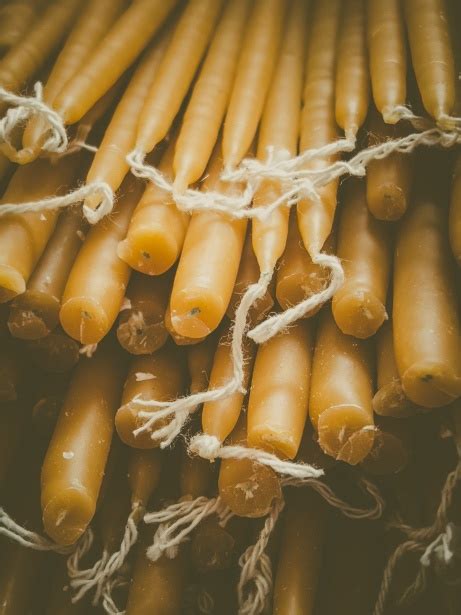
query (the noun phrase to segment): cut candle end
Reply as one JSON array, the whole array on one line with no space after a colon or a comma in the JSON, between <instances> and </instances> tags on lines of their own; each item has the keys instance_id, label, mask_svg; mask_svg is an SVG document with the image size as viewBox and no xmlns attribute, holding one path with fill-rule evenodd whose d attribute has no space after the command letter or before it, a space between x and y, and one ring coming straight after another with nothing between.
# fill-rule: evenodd
<instances>
[{"instance_id":1,"label":"cut candle end","mask_svg":"<svg viewBox=\"0 0 461 615\"><path fill-rule=\"evenodd\" d=\"M164 229L156 229L154 226L148 227L139 226L134 229L129 230L127 238L119 243L117 249L117 255L135 270L148 275L161 275L170 269L174 264L178 255L178 246L174 240L165 236Z\"/></svg>"},{"instance_id":2,"label":"cut candle end","mask_svg":"<svg viewBox=\"0 0 461 615\"><path fill-rule=\"evenodd\" d=\"M20 339L33 340L42 338L49 334L58 325L60 304L59 300L51 295L44 292L36 292L27 290L24 294L18 297L12 304L8 321L8 326L12 335Z\"/></svg>"},{"instance_id":3,"label":"cut candle end","mask_svg":"<svg viewBox=\"0 0 461 615\"><path fill-rule=\"evenodd\" d=\"M8 265L0 265L0 303L5 303L26 291L26 283L22 275L14 268Z\"/></svg>"},{"instance_id":4,"label":"cut candle end","mask_svg":"<svg viewBox=\"0 0 461 615\"><path fill-rule=\"evenodd\" d=\"M98 343L105 335L110 327L108 326L107 317L103 309L98 303L90 298L80 297L76 297L63 302L60 313L60 317L61 325L68 335L85 345Z\"/></svg>"},{"instance_id":5,"label":"cut candle end","mask_svg":"<svg viewBox=\"0 0 461 615\"><path fill-rule=\"evenodd\" d=\"M373 446L375 431L374 425L370 424L370 418L368 413L364 412L361 408L346 404L339 406L335 406L323 411L318 420L318 428L319 444L325 452L339 461L343 461L351 465L356 465L369 454Z\"/></svg>"},{"instance_id":6,"label":"cut candle end","mask_svg":"<svg viewBox=\"0 0 461 615\"><path fill-rule=\"evenodd\" d=\"M84 490L76 488L60 488L59 484L48 485L42 493L43 525L48 536L59 545L66 546L74 544L82 535L85 531L93 517L95 512L94 501Z\"/></svg>"},{"instance_id":7,"label":"cut candle end","mask_svg":"<svg viewBox=\"0 0 461 615\"><path fill-rule=\"evenodd\" d=\"M354 336L361 339L365 339L374 335L384 322L387 316L385 306L370 290L358 288L351 288L346 283L336 294L333 299L332 305L332 309L335 321L339 329L345 334Z\"/></svg>"},{"instance_id":8,"label":"cut candle end","mask_svg":"<svg viewBox=\"0 0 461 615\"><path fill-rule=\"evenodd\" d=\"M151 431L147 430L142 432L137 435L134 434L135 430L143 426L146 420L139 417L139 412L145 408L131 404L126 404L117 411L115 419L115 426L120 439L127 445L136 449L150 449L159 447L159 443L151 438ZM167 423L164 420L163 424L157 424L155 428L157 429Z\"/></svg>"},{"instance_id":9,"label":"cut candle end","mask_svg":"<svg viewBox=\"0 0 461 615\"><path fill-rule=\"evenodd\" d=\"M202 294L198 288L196 291L189 290L187 294L187 298L177 294L174 296L175 302L170 304L171 312L171 323L175 331L180 335L184 337L195 338L204 338L217 328L225 311L219 298L208 291ZM182 303L179 309L177 303Z\"/></svg>"},{"instance_id":10,"label":"cut candle end","mask_svg":"<svg viewBox=\"0 0 461 615\"><path fill-rule=\"evenodd\" d=\"M408 398L416 404L428 408L440 407L448 404L461 396L461 377L453 372L453 367L439 363L427 361L416 364L407 369L402 376L402 383L403 389Z\"/></svg>"}]
</instances>

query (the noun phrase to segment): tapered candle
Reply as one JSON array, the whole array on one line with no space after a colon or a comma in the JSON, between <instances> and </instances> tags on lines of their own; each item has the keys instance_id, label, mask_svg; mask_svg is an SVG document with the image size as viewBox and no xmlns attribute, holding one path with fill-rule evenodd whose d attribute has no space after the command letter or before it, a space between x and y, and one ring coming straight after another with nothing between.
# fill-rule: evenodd
<instances>
[{"instance_id":1,"label":"tapered candle","mask_svg":"<svg viewBox=\"0 0 461 615\"><path fill-rule=\"evenodd\" d=\"M43 7L43 2L35 0L14 0L2 4L1 11L0 48L7 48L11 47L21 40L30 27L36 19Z\"/></svg>"},{"instance_id":2,"label":"tapered candle","mask_svg":"<svg viewBox=\"0 0 461 615\"><path fill-rule=\"evenodd\" d=\"M84 239L85 225L80 210L70 209L60 215L55 229L48 242L44 251L27 284L26 291L17 297L13 302L8 320L8 324L11 334L18 338L32 340L42 338L48 335L58 324L62 297L69 273Z\"/></svg>"},{"instance_id":3,"label":"tapered candle","mask_svg":"<svg viewBox=\"0 0 461 615\"><path fill-rule=\"evenodd\" d=\"M236 311L243 295L249 286L258 282L260 272L257 260L253 250L251 233L247 233L247 236L244 245L238 273L228 308L226 312L228 317L232 320L235 316ZM248 317L250 323L254 324L263 319L266 314L271 310L274 304L273 291L273 284L260 299L252 305Z\"/></svg>"},{"instance_id":4,"label":"tapered candle","mask_svg":"<svg viewBox=\"0 0 461 615\"><path fill-rule=\"evenodd\" d=\"M138 0L126 9L96 48L91 57L76 75L60 91L54 102L54 106L66 124L73 124L83 117L88 110L103 96L133 62L143 50L152 36L157 31L176 4L176 0Z\"/></svg>"},{"instance_id":5,"label":"tapered candle","mask_svg":"<svg viewBox=\"0 0 461 615\"><path fill-rule=\"evenodd\" d=\"M405 394L413 402L425 407L437 407L447 404L461 395L460 333L453 267L447 241L444 209L429 195L418 197L415 205L406 216L398 233L395 252L393 302L393 314L395 357Z\"/></svg>"},{"instance_id":6,"label":"tapered candle","mask_svg":"<svg viewBox=\"0 0 461 615\"><path fill-rule=\"evenodd\" d=\"M60 321L63 328L70 336L84 344L98 343L108 332L115 321L120 310L131 271L127 264L117 256L117 245L126 232L132 214L141 195L142 185L133 178L129 176L121 188L121 196L112 215L103 219L90 230L70 272L63 295L60 313Z\"/></svg>"},{"instance_id":7,"label":"tapered candle","mask_svg":"<svg viewBox=\"0 0 461 615\"><path fill-rule=\"evenodd\" d=\"M190 217L177 209L171 196L151 182L147 187L132 217L126 236L117 249L119 257L127 263L134 269L149 275L159 275L171 268L181 253ZM172 167L175 144L173 139L162 158L159 169L168 179L172 179Z\"/></svg>"},{"instance_id":8,"label":"tapered candle","mask_svg":"<svg viewBox=\"0 0 461 615\"><path fill-rule=\"evenodd\" d=\"M155 38L143 55L115 109L87 174L86 183L97 182L106 182L114 192L118 189L129 170L129 165L125 158L133 148L136 138L137 123L146 97L158 69L171 35L171 27L165 27L159 36ZM84 204L94 209L100 202L101 197L96 194L88 196Z\"/></svg>"},{"instance_id":9,"label":"tapered candle","mask_svg":"<svg viewBox=\"0 0 461 615\"><path fill-rule=\"evenodd\" d=\"M124 386L121 404L115 418L115 424L118 434L122 441L130 446L143 449L156 448L160 444L156 440L151 438L151 431L145 431L137 436L132 432L148 419L141 419L138 415L140 411L147 409L134 402L138 395L141 400L171 401L179 397L184 389L184 370L178 352L174 346L168 345L154 354L137 357L132 360ZM156 429L163 427L171 418L159 420ZM151 411L155 414L155 408Z\"/></svg>"},{"instance_id":10,"label":"tapered candle","mask_svg":"<svg viewBox=\"0 0 461 615\"><path fill-rule=\"evenodd\" d=\"M279 478L271 468L249 459L222 459L220 468L218 484L219 494L223 501L231 510L236 515L247 517L263 517L270 511L274 500L281 497L281 488ZM228 440L231 444L246 446L246 422L245 417L241 417Z\"/></svg>"},{"instance_id":11,"label":"tapered candle","mask_svg":"<svg viewBox=\"0 0 461 615\"><path fill-rule=\"evenodd\" d=\"M193 89L190 101L184 114L176 148L174 160L175 188L180 191L199 179L205 170L214 146L217 140L220 127L229 102L246 23L251 5L250 0L235 0L225 5L202 67Z\"/></svg>"},{"instance_id":12,"label":"tapered candle","mask_svg":"<svg viewBox=\"0 0 461 615\"><path fill-rule=\"evenodd\" d=\"M173 326L171 319L171 312L169 304L165 314L165 326L171 338L177 346L188 346L198 344L208 338L205 336L198 338L183 336L177 333Z\"/></svg>"},{"instance_id":13,"label":"tapered candle","mask_svg":"<svg viewBox=\"0 0 461 615\"><path fill-rule=\"evenodd\" d=\"M319 443L325 452L337 459L355 465L367 456L373 445L374 432L372 403L373 387L373 366L369 343L343 334L334 322L330 309L326 308L320 319L313 360L310 391L309 412L311 420L318 433Z\"/></svg>"},{"instance_id":14,"label":"tapered candle","mask_svg":"<svg viewBox=\"0 0 461 615\"><path fill-rule=\"evenodd\" d=\"M328 284L328 274L326 270L313 262L303 243L299 231L296 214L291 214L290 219L288 237L284 251L277 270L276 285L276 294L277 300L282 309L286 310L311 296L324 290ZM333 253L335 249L335 237L332 233L327 239L324 248L327 253ZM306 317L310 317L317 313L321 306L318 306L306 314Z\"/></svg>"},{"instance_id":15,"label":"tapered candle","mask_svg":"<svg viewBox=\"0 0 461 615\"><path fill-rule=\"evenodd\" d=\"M223 159L225 167L234 167L241 161L250 147L255 135L273 72L282 36L282 30L287 4L281 0L256 0L249 17L240 55L234 84L224 124L223 139Z\"/></svg>"},{"instance_id":16,"label":"tapered candle","mask_svg":"<svg viewBox=\"0 0 461 615\"><path fill-rule=\"evenodd\" d=\"M366 36L366 0L345 0L339 32L338 55L336 74L335 114L337 123L344 131L346 135L354 137L366 119L369 105L369 75Z\"/></svg>"},{"instance_id":17,"label":"tapered candle","mask_svg":"<svg viewBox=\"0 0 461 615\"><path fill-rule=\"evenodd\" d=\"M405 154L394 152L380 160L372 160L367 168L366 183L368 207L373 216L381 220L392 221L400 219L406 211L409 203L413 177L413 167L411 154ZM398 125L394 127L386 125L377 113L372 111L370 115L369 128L369 138L368 142L370 146L378 144L389 138L397 138L405 134L405 129Z\"/></svg>"},{"instance_id":18,"label":"tapered candle","mask_svg":"<svg viewBox=\"0 0 461 615\"><path fill-rule=\"evenodd\" d=\"M237 275L243 247L247 222L243 220L230 219L220 213L204 212L192 215L174 280L170 303L172 325L177 332L184 337L199 338L207 335L217 328L223 317L228 306ZM238 191L238 187L231 184L219 181L222 165L219 144L215 149L203 189L221 191L230 196Z\"/></svg>"},{"instance_id":19,"label":"tapered candle","mask_svg":"<svg viewBox=\"0 0 461 615\"><path fill-rule=\"evenodd\" d=\"M0 60L0 86L12 91L17 91L43 65L62 40L71 26L80 5L80 0L61 0L57 2L52 2L34 24L26 37L9 50L5 56Z\"/></svg>"},{"instance_id":20,"label":"tapered candle","mask_svg":"<svg viewBox=\"0 0 461 615\"><path fill-rule=\"evenodd\" d=\"M93 358L80 362L74 373L54 432L43 463L41 481L41 501L45 531L55 541L63 545L73 544L83 533L93 518L110 447L114 426L114 415L119 401L124 368L122 359L110 342L97 351Z\"/></svg>"},{"instance_id":21,"label":"tapered candle","mask_svg":"<svg viewBox=\"0 0 461 615\"><path fill-rule=\"evenodd\" d=\"M341 260L345 274L345 282L333 297L332 310L336 323L343 333L361 338L370 337L377 331L387 317L385 306L390 275L392 252L392 239L389 227L374 218L369 212L366 201L365 184L361 181L351 180L346 184L338 229L337 255Z\"/></svg>"},{"instance_id":22,"label":"tapered candle","mask_svg":"<svg viewBox=\"0 0 461 615\"><path fill-rule=\"evenodd\" d=\"M55 209L40 213L31 213L5 216L0 219L0 242L2 246L0 257L0 302L8 301L26 290L26 284L54 229L59 215ZM28 166L19 168L12 177L0 203L17 203L33 201L56 194L66 192L77 173L80 160L79 155L65 157L54 165L45 160L40 160Z\"/></svg>"},{"instance_id":23,"label":"tapered candle","mask_svg":"<svg viewBox=\"0 0 461 615\"><path fill-rule=\"evenodd\" d=\"M400 472L406 467L410 460L412 455L412 445L410 435L410 427L406 421L401 421L386 417L376 417L376 424L377 427L373 446L370 452L360 466L367 472L373 475L391 475Z\"/></svg>"},{"instance_id":24,"label":"tapered candle","mask_svg":"<svg viewBox=\"0 0 461 615\"><path fill-rule=\"evenodd\" d=\"M273 604L273 615L292 615L296 614L311 615L314 611L316 593L323 557L323 546L326 529L327 511L324 502L319 495L310 490L294 489L288 496L284 515L280 545L281 545L275 576L275 582Z\"/></svg>"},{"instance_id":25,"label":"tapered candle","mask_svg":"<svg viewBox=\"0 0 461 615\"><path fill-rule=\"evenodd\" d=\"M59 328L44 337L36 340L30 341L27 346L32 361L38 366L47 372L58 373L66 372L74 367L78 363L80 347L77 341L71 338Z\"/></svg>"},{"instance_id":26,"label":"tapered candle","mask_svg":"<svg viewBox=\"0 0 461 615\"><path fill-rule=\"evenodd\" d=\"M367 4L367 32L372 90L375 105L386 123L395 124L400 119L396 109L406 103L407 54L406 50L405 29L401 0L388 0L384 3L380 0L369 0Z\"/></svg>"},{"instance_id":27,"label":"tapered candle","mask_svg":"<svg viewBox=\"0 0 461 615\"><path fill-rule=\"evenodd\" d=\"M126 305L122 305L117 330L117 337L122 347L132 354L139 355L150 354L162 347L168 338L168 334L164 322L165 313L168 302L171 280L169 276L151 277L140 274L136 274L131 277L126 296Z\"/></svg>"},{"instance_id":28,"label":"tapered candle","mask_svg":"<svg viewBox=\"0 0 461 615\"><path fill-rule=\"evenodd\" d=\"M316 3L309 38L301 120L300 151L321 147L337 139L337 129L335 119L335 106L334 97L337 38L341 6L340 0L331 0ZM297 208L299 229L305 246L311 256L318 254L331 231L336 207L338 180L335 180L318 190L319 199L302 198L299 202ZM322 169L334 160L317 157L308 163L308 169Z\"/></svg>"},{"instance_id":29,"label":"tapered candle","mask_svg":"<svg viewBox=\"0 0 461 615\"><path fill-rule=\"evenodd\" d=\"M199 344L193 345L187 350L187 363L190 381L189 389L191 393L197 393L206 390L208 386L216 348L216 341L215 336L208 336L204 341Z\"/></svg>"},{"instance_id":30,"label":"tapered candle","mask_svg":"<svg viewBox=\"0 0 461 615\"><path fill-rule=\"evenodd\" d=\"M451 192L449 216L449 236L452 252L457 263L461 266L461 156L458 156L455 163L452 181Z\"/></svg>"},{"instance_id":31,"label":"tapered candle","mask_svg":"<svg viewBox=\"0 0 461 615\"><path fill-rule=\"evenodd\" d=\"M146 557L146 545L150 537L146 530L144 541L140 544L132 576L132 581L130 585L126 610L126 615L179 615L182 611L182 602L188 576L188 555L185 547L181 546L177 555L171 559L165 556L153 562Z\"/></svg>"},{"instance_id":32,"label":"tapered candle","mask_svg":"<svg viewBox=\"0 0 461 615\"><path fill-rule=\"evenodd\" d=\"M311 369L312 337L307 323L299 322L262 345L258 349L251 384L247 416L247 441L249 446L263 449L285 458L293 459L298 452L308 413L309 386Z\"/></svg>"},{"instance_id":33,"label":"tapered candle","mask_svg":"<svg viewBox=\"0 0 461 615\"><path fill-rule=\"evenodd\" d=\"M453 47L450 37L446 4L444 0L405 0L403 4L413 67L424 106L427 112L435 119L443 124L451 114L454 108L456 95L456 82Z\"/></svg>"},{"instance_id":34,"label":"tapered candle","mask_svg":"<svg viewBox=\"0 0 461 615\"><path fill-rule=\"evenodd\" d=\"M303 82L308 21L307 16L310 2L295 0L289 4L281 45L261 119L258 142L258 158L265 160L268 155L268 147L273 148L274 154L294 156L297 152L299 133L299 122ZM256 218L252 220L252 239L253 247L261 272L272 272L278 260L282 255L287 241L289 209L281 206L264 220ZM257 191L253 200L254 206L260 207L275 200L280 195L281 187L277 182L263 181Z\"/></svg>"},{"instance_id":35,"label":"tapered candle","mask_svg":"<svg viewBox=\"0 0 461 615\"><path fill-rule=\"evenodd\" d=\"M91 56L100 39L104 37L111 26L122 10L124 4L124 0L93 0L80 7L78 18L69 34L63 47L53 67L44 87L43 100L51 107L56 97L66 84L85 64ZM22 164L36 158L47 137L48 122L41 116L35 116L28 123L23 136L23 151L20 153L26 156L20 159Z\"/></svg>"},{"instance_id":36,"label":"tapered candle","mask_svg":"<svg viewBox=\"0 0 461 615\"><path fill-rule=\"evenodd\" d=\"M208 496L213 491L213 487L216 485L215 478L215 469L208 461L199 457L190 457L186 451L182 451L179 475L179 481L181 496L189 496L193 499L202 496Z\"/></svg>"},{"instance_id":37,"label":"tapered candle","mask_svg":"<svg viewBox=\"0 0 461 615\"><path fill-rule=\"evenodd\" d=\"M158 449L150 450L138 450L134 449L130 453L128 464L128 479L131 491L131 503L133 509L138 508L146 509L152 496L159 484L160 480L163 463L163 454Z\"/></svg>"},{"instance_id":38,"label":"tapered candle","mask_svg":"<svg viewBox=\"0 0 461 615\"><path fill-rule=\"evenodd\" d=\"M419 409L414 403L409 400L404 391L397 367L395 357L392 321L385 322L376 336L377 390L373 398L373 408L375 413L384 416L388 416L399 418L411 416L417 413Z\"/></svg>"},{"instance_id":39,"label":"tapered candle","mask_svg":"<svg viewBox=\"0 0 461 615\"><path fill-rule=\"evenodd\" d=\"M208 401L203 405L202 414L202 428L205 433L216 437L222 443L231 433L236 425L241 412L245 396L241 391L237 391L223 398L215 401ZM230 335L232 330L227 329L221 337L214 356L208 390L213 390L227 383L233 374L233 365ZM244 364L244 377L243 388L247 389L251 376L255 353L255 347L251 342L246 340L244 344L245 359Z\"/></svg>"}]
</instances>

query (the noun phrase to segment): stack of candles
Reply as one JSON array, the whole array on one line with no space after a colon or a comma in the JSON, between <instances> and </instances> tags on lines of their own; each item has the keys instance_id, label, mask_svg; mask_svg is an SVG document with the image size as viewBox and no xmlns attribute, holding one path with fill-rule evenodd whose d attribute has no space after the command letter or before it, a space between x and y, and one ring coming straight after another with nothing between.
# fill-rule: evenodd
<instances>
[{"instance_id":1,"label":"stack of candles","mask_svg":"<svg viewBox=\"0 0 461 615\"><path fill-rule=\"evenodd\" d=\"M458 0L1 0L0 16L0 613L170 615L184 613L312 615L458 612L460 601L459 507L453 504L461 475L461 360L458 280L461 261L461 107L461 40L455 28L461 17Z\"/></svg>"}]
</instances>

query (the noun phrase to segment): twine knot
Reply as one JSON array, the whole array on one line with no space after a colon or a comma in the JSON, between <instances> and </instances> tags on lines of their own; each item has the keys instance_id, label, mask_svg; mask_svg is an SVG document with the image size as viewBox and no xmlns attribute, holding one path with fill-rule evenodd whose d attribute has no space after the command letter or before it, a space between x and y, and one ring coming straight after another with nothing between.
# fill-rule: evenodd
<instances>
[{"instance_id":1,"label":"twine knot","mask_svg":"<svg viewBox=\"0 0 461 615\"><path fill-rule=\"evenodd\" d=\"M199 455L201 457L213 461L218 457L221 447L221 443L217 437L203 433L194 436L189 443L189 451L193 454Z\"/></svg>"}]
</instances>

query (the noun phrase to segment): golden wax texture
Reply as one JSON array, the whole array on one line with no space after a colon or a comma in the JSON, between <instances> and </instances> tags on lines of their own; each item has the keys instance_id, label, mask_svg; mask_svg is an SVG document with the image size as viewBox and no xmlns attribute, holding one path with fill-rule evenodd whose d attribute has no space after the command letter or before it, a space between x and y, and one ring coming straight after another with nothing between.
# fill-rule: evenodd
<instances>
[{"instance_id":1,"label":"golden wax texture","mask_svg":"<svg viewBox=\"0 0 461 615\"><path fill-rule=\"evenodd\" d=\"M247 440L248 446L263 449L282 457L293 459L297 454L303 433L308 412L309 387L311 367L312 341L308 323L299 322L258 347L252 379L248 408Z\"/></svg>"},{"instance_id":2,"label":"golden wax texture","mask_svg":"<svg viewBox=\"0 0 461 615\"><path fill-rule=\"evenodd\" d=\"M70 272L64 292L60 314L61 325L70 336L84 344L98 343L106 335L117 318L131 273L131 268L117 256L117 245L126 232L133 211L141 195L142 184L128 177L121 189L121 197L116 206L114 213L106 217L90 230Z\"/></svg>"},{"instance_id":3,"label":"golden wax texture","mask_svg":"<svg viewBox=\"0 0 461 615\"><path fill-rule=\"evenodd\" d=\"M123 363L119 355L109 345L98 350L94 357L80 362L74 373L43 463L41 479L41 501L45 531L55 541L63 545L73 544L83 533L93 518L114 430L114 416L120 397L123 374Z\"/></svg>"},{"instance_id":4,"label":"golden wax texture","mask_svg":"<svg viewBox=\"0 0 461 615\"><path fill-rule=\"evenodd\" d=\"M460 333L453 266L448 246L445 218L446 214L442 206L429 198L419 198L402 223L397 238L394 262L393 315L395 358L405 394L415 403L425 407L436 407L445 405L461 395Z\"/></svg>"},{"instance_id":5,"label":"golden wax texture","mask_svg":"<svg viewBox=\"0 0 461 615\"><path fill-rule=\"evenodd\" d=\"M193 393L204 391L208 386L216 348L216 339L214 335L206 337L203 342L190 346L187 351L187 363L190 381L189 388L190 392Z\"/></svg>"},{"instance_id":6,"label":"golden wax texture","mask_svg":"<svg viewBox=\"0 0 461 615\"><path fill-rule=\"evenodd\" d=\"M180 491L182 496L189 496L194 499L200 496L206 496L210 494L216 484L215 473L215 469L209 461L196 456L190 457L186 451L182 455L180 463L179 479Z\"/></svg>"},{"instance_id":7,"label":"golden wax texture","mask_svg":"<svg viewBox=\"0 0 461 615\"><path fill-rule=\"evenodd\" d=\"M342 333L334 322L330 309L327 306L321 316L318 328L313 360L310 391L309 412L311 420L318 433L319 443L325 452L337 459L355 465L365 458L373 444L374 433L372 404L373 386L373 366L371 350L367 341L355 339Z\"/></svg>"},{"instance_id":8,"label":"golden wax texture","mask_svg":"<svg viewBox=\"0 0 461 615\"><path fill-rule=\"evenodd\" d=\"M364 181L348 180L340 213L337 248L337 256L341 260L345 275L345 282L333 297L332 310L336 323L343 333L361 338L368 338L378 330L386 318L386 301L391 265L392 247L390 229L383 223L374 219L367 207Z\"/></svg>"},{"instance_id":9,"label":"golden wax texture","mask_svg":"<svg viewBox=\"0 0 461 615\"><path fill-rule=\"evenodd\" d=\"M130 453L128 464L128 479L131 491L132 508L141 507L146 508L150 498L159 484L163 461L161 452L157 449L149 450L145 450L133 449Z\"/></svg>"},{"instance_id":10,"label":"golden wax texture","mask_svg":"<svg viewBox=\"0 0 461 615\"><path fill-rule=\"evenodd\" d=\"M449 216L449 233L450 243L453 255L458 265L461 265L461 156L458 156L455 163L452 181Z\"/></svg>"},{"instance_id":11,"label":"golden wax texture","mask_svg":"<svg viewBox=\"0 0 461 615\"><path fill-rule=\"evenodd\" d=\"M158 441L151 439L151 432L144 432L136 437L132 432L137 428L142 426L145 421L138 416L140 410L149 410L149 408L144 408L133 402L138 394L142 400L171 401L177 398L181 395L184 385L184 369L177 351L173 346L169 345L153 354L137 357L132 360L124 387L121 403L115 418L115 425L120 439L126 444L135 448L147 449L158 447ZM156 429L163 427L170 419L163 419L157 423ZM155 408L151 408L152 412L155 413Z\"/></svg>"}]
</instances>

